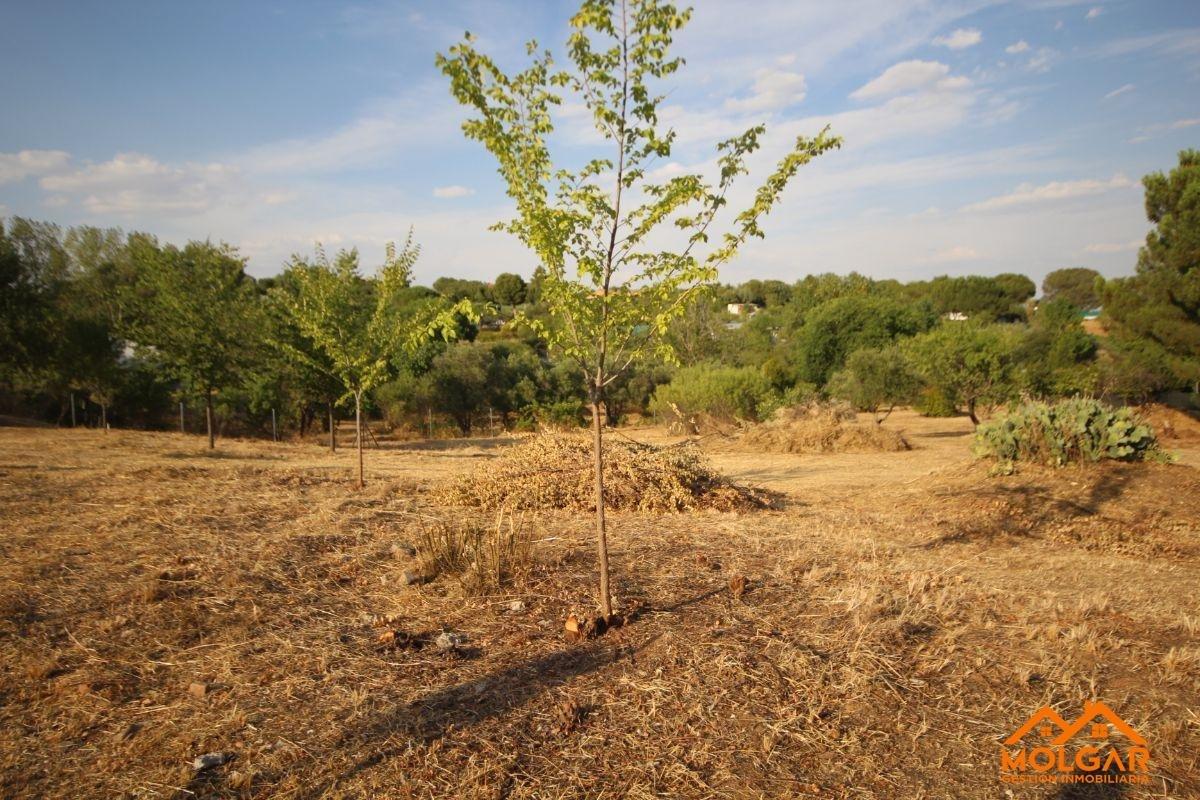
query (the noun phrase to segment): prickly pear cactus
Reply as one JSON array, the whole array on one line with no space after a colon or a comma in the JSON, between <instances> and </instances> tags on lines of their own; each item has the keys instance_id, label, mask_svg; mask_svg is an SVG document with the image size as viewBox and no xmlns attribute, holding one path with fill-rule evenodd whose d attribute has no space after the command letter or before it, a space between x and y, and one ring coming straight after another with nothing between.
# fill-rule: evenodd
<instances>
[{"instance_id":1,"label":"prickly pear cactus","mask_svg":"<svg viewBox=\"0 0 1200 800\"><path fill-rule=\"evenodd\" d=\"M1105 459L1131 461L1168 459L1157 443L1153 429L1129 407L1110 408L1096 399L1072 398L1053 403L1035 402L1027 403L998 418L983 424L977 429L973 446L976 456L994 458L1001 462L1027 461L1062 466L1070 463L1095 462Z\"/></svg>"}]
</instances>

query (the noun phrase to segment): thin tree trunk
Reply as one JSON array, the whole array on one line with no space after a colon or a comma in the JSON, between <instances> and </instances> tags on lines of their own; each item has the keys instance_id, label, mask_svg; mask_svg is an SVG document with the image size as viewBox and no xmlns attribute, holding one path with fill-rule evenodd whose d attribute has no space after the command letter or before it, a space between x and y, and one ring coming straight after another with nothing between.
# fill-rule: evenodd
<instances>
[{"instance_id":1,"label":"thin tree trunk","mask_svg":"<svg viewBox=\"0 0 1200 800\"><path fill-rule=\"evenodd\" d=\"M361 393L355 393L355 400L356 426L356 438L358 465L357 484L357 488L362 489L364 485L363 441L361 402Z\"/></svg>"},{"instance_id":2,"label":"thin tree trunk","mask_svg":"<svg viewBox=\"0 0 1200 800\"><path fill-rule=\"evenodd\" d=\"M336 453L336 434L333 404L331 401L328 406L329 449L331 453Z\"/></svg>"},{"instance_id":3,"label":"thin tree trunk","mask_svg":"<svg viewBox=\"0 0 1200 800\"><path fill-rule=\"evenodd\" d=\"M976 413L976 401L972 398L968 403L967 409L968 415L973 425L978 426L980 423L979 419Z\"/></svg>"},{"instance_id":4,"label":"thin tree trunk","mask_svg":"<svg viewBox=\"0 0 1200 800\"><path fill-rule=\"evenodd\" d=\"M74 393L71 393L69 396L71 417L71 426L72 428L76 427L76 409Z\"/></svg>"},{"instance_id":5,"label":"thin tree trunk","mask_svg":"<svg viewBox=\"0 0 1200 800\"><path fill-rule=\"evenodd\" d=\"M211 389L206 392L206 421L208 440L208 445L210 450L215 449L215 435L213 414L212 393Z\"/></svg>"},{"instance_id":6,"label":"thin tree trunk","mask_svg":"<svg viewBox=\"0 0 1200 800\"><path fill-rule=\"evenodd\" d=\"M179 407L180 434L186 434L185 421L185 409L184 402L180 400Z\"/></svg>"},{"instance_id":7,"label":"thin tree trunk","mask_svg":"<svg viewBox=\"0 0 1200 800\"><path fill-rule=\"evenodd\" d=\"M108 431L108 427L106 410L106 406L105 402L100 404L101 412L101 426L105 433L109 432Z\"/></svg>"},{"instance_id":8,"label":"thin tree trunk","mask_svg":"<svg viewBox=\"0 0 1200 800\"><path fill-rule=\"evenodd\" d=\"M602 444L603 440L603 427L599 395L598 391L593 393L592 404L594 451L594 473L597 535L598 539L599 587L601 612L606 619L612 615L612 609L609 578L609 563L606 531Z\"/></svg>"}]
</instances>

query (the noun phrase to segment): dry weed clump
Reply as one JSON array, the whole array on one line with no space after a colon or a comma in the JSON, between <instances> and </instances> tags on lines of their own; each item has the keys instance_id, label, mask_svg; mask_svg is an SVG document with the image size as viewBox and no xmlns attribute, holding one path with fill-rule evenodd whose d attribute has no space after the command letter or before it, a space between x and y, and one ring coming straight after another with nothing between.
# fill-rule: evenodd
<instances>
[{"instance_id":1,"label":"dry weed clump","mask_svg":"<svg viewBox=\"0 0 1200 800\"><path fill-rule=\"evenodd\" d=\"M591 441L585 436L551 433L531 437L464 478L458 479L436 491L434 496L445 504L511 510L594 510L593 457ZM604 444L604 475L608 508L658 513L703 509L727 511L761 508L770 504L766 492L730 483L707 463L693 443L660 449L632 441L611 438Z\"/></svg>"},{"instance_id":2,"label":"dry weed clump","mask_svg":"<svg viewBox=\"0 0 1200 800\"><path fill-rule=\"evenodd\" d=\"M763 452L786 453L844 453L895 452L908 450L912 447L900 432L871 423L858 423L853 409L849 405L812 403L806 405L781 408L770 421L748 428L740 438L741 445Z\"/></svg>"},{"instance_id":3,"label":"dry weed clump","mask_svg":"<svg viewBox=\"0 0 1200 800\"><path fill-rule=\"evenodd\" d=\"M534 559L534 543L530 529L512 515L500 511L491 527L469 520L455 522L439 521L422 525L418 531L416 548L423 576L455 575L468 593L482 593L500 588L530 569Z\"/></svg>"}]
</instances>

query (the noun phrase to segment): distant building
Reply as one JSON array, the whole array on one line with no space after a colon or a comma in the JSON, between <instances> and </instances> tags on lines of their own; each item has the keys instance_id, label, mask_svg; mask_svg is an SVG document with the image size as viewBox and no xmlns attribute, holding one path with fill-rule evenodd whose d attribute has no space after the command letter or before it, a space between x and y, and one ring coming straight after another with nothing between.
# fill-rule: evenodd
<instances>
[{"instance_id":1,"label":"distant building","mask_svg":"<svg viewBox=\"0 0 1200 800\"><path fill-rule=\"evenodd\" d=\"M727 312L733 315L740 316L747 316L752 315L759 310L759 306L754 303L729 303L726 307Z\"/></svg>"}]
</instances>

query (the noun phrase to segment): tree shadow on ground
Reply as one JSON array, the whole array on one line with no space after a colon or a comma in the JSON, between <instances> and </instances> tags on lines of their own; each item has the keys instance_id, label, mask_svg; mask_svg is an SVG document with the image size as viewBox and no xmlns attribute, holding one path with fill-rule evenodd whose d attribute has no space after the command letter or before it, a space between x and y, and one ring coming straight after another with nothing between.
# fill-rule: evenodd
<instances>
[{"instance_id":1,"label":"tree shadow on ground","mask_svg":"<svg viewBox=\"0 0 1200 800\"><path fill-rule=\"evenodd\" d=\"M219 450L189 450L185 451L170 451L162 454L162 457L167 459L192 460L196 459L246 461L284 461L289 457L285 454L257 453L237 451Z\"/></svg>"},{"instance_id":2,"label":"tree shadow on ground","mask_svg":"<svg viewBox=\"0 0 1200 800\"><path fill-rule=\"evenodd\" d=\"M961 431L937 431L921 433L915 433L909 434L910 438L918 439L927 438L959 438L973 435L974 430L963 430Z\"/></svg>"},{"instance_id":3,"label":"tree shadow on ground","mask_svg":"<svg viewBox=\"0 0 1200 800\"><path fill-rule=\"evenodd\" d=\"M1045 800L1120 800L1127 796L1127 785L1118 783L1096 783L1084 784L1062 784L1054 791L1047 796ZM1119 773L1110 770L1106 775L1118 777Z\"/></svg>"},{"instance_id":4,"label":"tree shadow on ground","mask_svg":"<svg viewBox=\"0 0 1200 800\"><path fill-rule=\"evenodd\" d=\"M967 509L980 509L977 513L957 522L946 532L917 546L922 549L932 549L952 544L991 543L1003 540L1041 539L1044 527L1049 523L1086 517L1103 517L1100 505L1119 499L1138 472L1130 469L1106 469L1084 476L1090 483L1078 497L1066 497L1055 493L1052 484L1039 483L1020 485L995 484L971 491L954 493L952 503ZM1074 480L1080 476L1062 473L1064 478Z\"/></svg>"},{"instance_id":5,"label":"tree shadow on ground","mask_svg":"<svg viewBox=\"0 0 1200 800\"><path fill-rule=\"evenodd\" d=\"M497 450L506 448L519 443L521 439L510 437L469 437L465 438L421 440L395 442L382 440L379 444L379 449L403 452L440 452L474 448L486 450Z\"/></svg>"},{"instance_id":6,"label":"tree shadow on ground","mask_svg":"<svg viewBox=\"0 0 1200 800\"><path fill-rule=\"evenodd\" d=\"M625 643L613 634L579 645L567 645L535 658L506 666L488 675L437 690L417 699L377 714L362 726L343 735L338 747L355 741L361 749L370 748L373 742L402 741L369 753L337 776L310 787L301 797L318 798L335 786L401 753L414 742L429 743L440 738L450 730L461 730L522 709L541 695L569 684L572 680L624 660L633 659L662 635L648 629L638 643ZM643 610L642 615L677 613L722 593L724 587L716 587L667 605ZM622 632L640 634L636 625Z\"/></svg>"}]
</instances>

